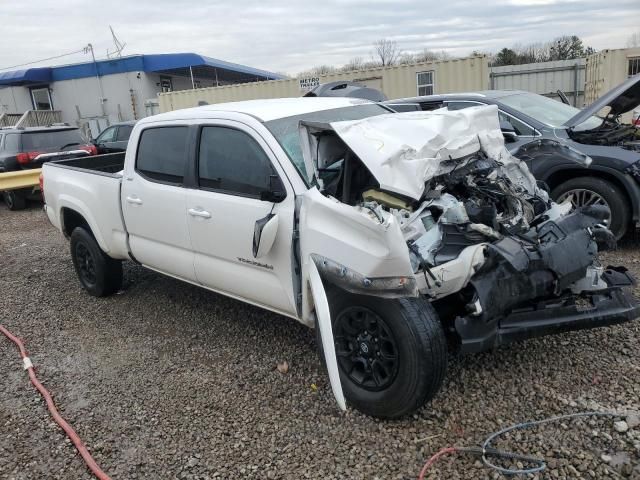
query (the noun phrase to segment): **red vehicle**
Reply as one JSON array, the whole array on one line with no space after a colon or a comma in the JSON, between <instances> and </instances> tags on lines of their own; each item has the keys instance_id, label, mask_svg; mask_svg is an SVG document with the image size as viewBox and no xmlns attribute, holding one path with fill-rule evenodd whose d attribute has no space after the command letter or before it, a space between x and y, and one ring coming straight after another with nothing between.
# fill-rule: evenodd
<instances>
[{"instance_id":1,"label":"red vehicle","mask_svg":"<svg viewBox=\"0 0 640 480\"><path fill-rule=\"evenodd\" d=\"M40 168L46 161L55 160L70 159L97 154L97 148L85 140L80 129L66 124L57 124L45 127L21 128L10 128L0 129L0 173L28 169ZM37 187L3 192L4 200L10 210L19 210L25 208L27 200L32 198L37 199Z\"/></svg>"}]
</instances>

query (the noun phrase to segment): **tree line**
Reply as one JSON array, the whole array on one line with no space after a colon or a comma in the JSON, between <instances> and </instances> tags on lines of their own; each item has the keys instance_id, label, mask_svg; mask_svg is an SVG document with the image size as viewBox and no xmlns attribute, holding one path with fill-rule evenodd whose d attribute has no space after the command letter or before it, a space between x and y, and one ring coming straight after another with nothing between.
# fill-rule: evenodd
<instances>
[{"instance_id":1,"label":"tree line","mask_svg":"<svg viewBox=\"0 0 640 480\"><path fill-rule=\"evenodd\" d=\"M510 47L505 47L494 53L478 51L474 51L471 55L488 55L490 66L514 65L581 58L596 52L593 47L585 45L582 39L575 35L564 35L549 41L526 44L516 44ZM301 72L298 76L314 76L338 72L355 71L364 70L384 66L403 65L455 58L444 50L437 51L427 48L417 52L409 52L403 51L395 40L389 39L380 39L373 43L369 58L358 56L351 59L345 64L341 66L336 66L325 64L315 66L305 72ZM629 36L626 47L640 47L640 31Z\"/></svg>"}]
</instances>

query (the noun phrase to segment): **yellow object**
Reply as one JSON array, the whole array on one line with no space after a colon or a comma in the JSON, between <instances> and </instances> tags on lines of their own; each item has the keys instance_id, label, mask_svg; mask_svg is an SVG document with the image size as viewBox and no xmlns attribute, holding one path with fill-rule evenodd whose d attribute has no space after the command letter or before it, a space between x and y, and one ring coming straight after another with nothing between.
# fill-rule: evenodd
<instances>
[{"instance_id":1,"label":"yellow object","mask_svg":"<svg viewBox=\"0 0 640 480\"><path fill-rule=\"evenodd\" d=\"M389 194L388 193L373 189L365 191L362 195L364 201L375 201L380 204L389 208L410 210L410 206L409 203L399 198Z\"/></svg>"},{"instance_id":2,"label":"yellow object","mask_svg":"<svg viewBox=\"0 0 640 480\"><path fill-rule=\"evenodd\" d=\"M39 186L39 176L41 172L41 169L31 169L27 170L24 170L0 173L0 191L10 190Z\"/></svg>"}]
</instances>

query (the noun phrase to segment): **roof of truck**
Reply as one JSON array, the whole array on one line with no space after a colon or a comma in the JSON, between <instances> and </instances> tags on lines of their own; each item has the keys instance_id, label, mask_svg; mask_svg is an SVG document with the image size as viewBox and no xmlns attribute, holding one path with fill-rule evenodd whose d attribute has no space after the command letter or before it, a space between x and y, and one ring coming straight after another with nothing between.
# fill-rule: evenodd
<instances>
[{"instance_id":1,"label":"roof of truck","mask_svg":"<svg viewBox=\"0 0 640 480\"><path fill-rule=\"evenodd\" d=\"M243 113L257 118L263 122L312 112L358 105L372 102L357 98L335 97L299 97L295 98L287 98L252 100L237 102L215 104L167 112L142 119L140 123L160 121L215 117L215 113L221 111Z\"/></svg>"}]
</instances>

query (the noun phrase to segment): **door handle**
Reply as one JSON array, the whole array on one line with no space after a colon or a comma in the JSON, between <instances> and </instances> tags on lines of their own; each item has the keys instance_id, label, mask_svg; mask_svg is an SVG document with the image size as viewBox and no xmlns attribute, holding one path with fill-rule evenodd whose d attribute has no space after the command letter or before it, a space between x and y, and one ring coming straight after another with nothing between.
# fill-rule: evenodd
<instances>
[{"instance_id":1,"label":"door handle","mask_svg":"<svg viewBox=\"0 0 640 480\"><path fill-rule=\"evenodd\" d=\"M126 199L127 202L131 204L135 204L140 205L143 203L141 199L136 196L127 196Z\"/></svg>"},{"instance_id":2,"label":"door handle","mask_svg":"<svg viewBox=\"0 0 640 480\"><path fill-rule=\"evenodd\" d=\"M191 216L204 218L207 219L211 218L211 213L207 211L201 209L197 209L191 208L187 210L189 211L188 212Z\"/></svg>"}]
</instances>

